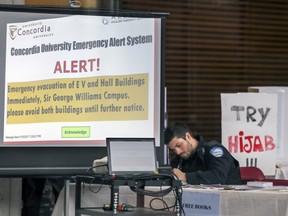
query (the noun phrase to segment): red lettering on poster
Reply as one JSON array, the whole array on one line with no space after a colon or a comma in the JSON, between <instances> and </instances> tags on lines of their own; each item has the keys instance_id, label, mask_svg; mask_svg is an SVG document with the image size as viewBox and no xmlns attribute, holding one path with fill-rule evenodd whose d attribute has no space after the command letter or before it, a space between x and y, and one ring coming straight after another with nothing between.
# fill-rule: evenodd
<instances>
[{"instance_id":1,"label":"red lettering on poster","mask_svg":"<svg viewBox=\"0 0 288 216\"><path fill-rule=\"evenodd\" d=\"M57 61L54 68L54 74L57 73L73 73L92 72L99 71L100 69L100 59L98 58L96 59L79 60L63 61Z\"/></svg>"},{"instance_id":2,"label":"red lettering on poster","mask_svg":"<svg viewBox=\"0 0 288 216\"><path fill-rule=\"evenodd\" d=\"M276 144L273 141L273 137L268 135L266 135L261 140L261 137L256 135L244 135L244 131L239 131L239 135L233 136L228 136L228 149L230 153L247 152L245 153L257 152L261 152L274 150L276 148Z\"/></svg>"}]
</instances>

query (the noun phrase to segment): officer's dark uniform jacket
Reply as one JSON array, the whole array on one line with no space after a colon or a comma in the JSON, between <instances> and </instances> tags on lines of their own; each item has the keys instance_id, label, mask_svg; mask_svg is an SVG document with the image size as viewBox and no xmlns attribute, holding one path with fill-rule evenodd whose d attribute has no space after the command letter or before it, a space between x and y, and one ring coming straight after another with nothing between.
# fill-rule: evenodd
<instances>
[{"instance_id":1,"label":"officer's dark uniform jacket","mask_svg":"<svg viewBox=\"0 0 288 216\"><path fill-rule=\"evenodd\" d=\"M196 152L192 155L186 160L180 158L180 156L176 156L176 158L171 161L171 166L174 168L179 168L186 174L187 184L213 184L232 185L236 185L241 184L239 163L229 152L223 145L216 141L205 142L202 136L197 137L199 143Z\"/></svg>"}]
</instances>

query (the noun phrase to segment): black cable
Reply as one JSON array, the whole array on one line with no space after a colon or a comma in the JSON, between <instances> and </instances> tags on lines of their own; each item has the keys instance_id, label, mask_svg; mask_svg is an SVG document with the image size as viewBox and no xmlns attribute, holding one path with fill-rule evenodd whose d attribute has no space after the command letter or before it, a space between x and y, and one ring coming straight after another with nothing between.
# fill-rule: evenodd
<instances>
[{"instance_id":1,"label":"black cable","mask_svg":"<svg viewBox=\"0 0 288 216\"><path fill-rule=\"evenodd\" d=\"M169 207L165 200L164 201L163 197L159 198L160 197L156 197L152 199L151 199L149 203L149 207L153 210L158 211L163 211L168 210L173 207L174 207L174 205L171 207ZM156 208L152 206L152 204L155 200L156 201L158 200L162 202L164 207L162 208Z\"/></svg>"},{"instance_id":2,"label":"black cable","mask_svg":"<svg viewBox=\"0 0 288 216\"><path fill-rule=\"evenodd\" d=\"M182 205L182 195L183 193L182 186L178 191L177 188L174 192L176 193L175 197L176 199L175 205L176 207L178 201L179 205L178 205L180 209L179 210L180 213L182 213L182 216L185 216L186 215L184 209Z\"/></svg>"},{"instance_id":3,"label":"black cable","mask_svg":"<svg viewBox=\"0 0 288 216\"><path fill-rule=\"evenodd\" d=\"M178 187L176 186L171 185L167 186L169 188L163 189L160 186L161 190L159 191L155 191L147 190L143 188L137 186L137 184L133 186L130 186L130 189L134 192L141 195L155 197L155 198L151 200L149 204L151 209L156 210L169 210L174 207L174 211L176 211L176 207L180 208L179 211L183 213L183 216L185 216L185 214L184 210L182 206L182 188L178 189ZM163 172L163 173L147 175L147 174L117 176L118 180L120 178L125 180L129 180L137 182L139 182L147 180L171 180L169 181L179 180L177 176L174 173L170 172ZM111 176L108 174L105 175L101 174L96 174L93 170L95 168L102 166L107 166L105 165L101 165L99 166L94 166L88 169L87 171L90 176L94 176L94 177L91 181L89 186L89 190L94 193L98 193L100 191L105 180L111 181ZM165 206L164 208L156 209L152 207L152 202L156 200L162 200L158 197L163 197L170 193L171 192L173 192L175 199L175 205L171 206L168 206L166 202L162 199L163 205ZM93 184L94 179L98 177L102 178L102 183L97 191L93 191L92 189L91 184ZM93 172L91 172L92 169Z\"/></svg>"},{"instance_id":4,"label":"black cable","mask_svg":"<svg viewBox=\"0 0 288 216\"><path fill-rule=\"evenodd\" d=\"M174 187L170 186L166 189L158 191L153 191L144 189L137 186L130 186L130 189L136 193L143 195L158 197L161 197L166 195L170 193L173 189L173 188ZM158 174L155 174L151 175L140 175L132 176L134 177L130 179L135 181L135 182L139 181L152 180L161 180L169 178L172 182L173 179L171 175Z\"/></svg>"},{"instance_id":5,"label":"black cable","mask_svg":"<svg viewBox=\"0 0 288 216\"><path fill-rule=\"evenodd\" d=\"M91 175L92 176L96 174L97 175L98 174L103 175L103 173L95 173L95 171L93 169L101 167L105 167L103 166L107 167L107 164L102 164L104 165L99 165L93 166L87 169L88 176L89 175Z\"/></svg>"},{"instance_id":6,"label":"black cable","mask_svg":"<svg viewBox=\"0 0 288 216\"><path fill-rule=\"evenodd\" d=\"M179 190L179 191L177 190L173 192L177 193L175 195L176 200L175 205L175 208L177 204L176 203L179 202L179 204L180 212L184 213L181 215L185 216L186 215L184 209L182 205L182 192L183 194L182 186ZM175 180L179 180L180 181L177 175L172 172L171 171L171 176L172 174Z\"/></svg>"},{"instance_id":7,"label":"black cable","mask_svg":"<svg viewBox=\"0 0 288 216\"><path fill-rule=\"evenodd\" d=\"M176 200L175 201L175 205L170 207L168 207L167 202L165 205L163 201L163 204L167 207L162 209L167 209L174 208L174 211L178 211L181 213L182 212L184 216L186 215L182 206L182 188L179 189L177 186L172 186L171 184L168 188L160 191L154 191L146 190L137 186L130 187L130 189L136 193L147 196L158 197L163 197L173 191ZM175 174L171 173L167 174L166 172L166 174L146 175L138 175L131 178L135 181L136 181L156 179L162 180L160 179L170 179L171 181L175 180L179 180ZM152 205L150 201L150 208L152 208ZM180 209L179 210L175 209L176 207Z\"/></svg>"},{"instance_id":8,"label":"black cable","mask_svg":"<svg viewBox=\"0 0 288 216\"><path fill-rule=\"evenodd\" d=\"M93 183L93 182L95 179L94 177L90 182L88 187L91 192L96 194L97 193L102 189L103 183L105 181L101 180L103 181L98 185L100 185L98 189L95 191L94 191L92 187Z\"/></svg>"}]
</instances>

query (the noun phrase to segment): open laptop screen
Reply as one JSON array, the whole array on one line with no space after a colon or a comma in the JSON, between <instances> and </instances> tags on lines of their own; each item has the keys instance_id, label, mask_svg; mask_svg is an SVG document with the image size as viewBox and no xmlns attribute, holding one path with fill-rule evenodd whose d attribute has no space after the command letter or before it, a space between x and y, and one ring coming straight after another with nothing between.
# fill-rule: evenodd
<instances>
[{"instance_id":1,"label":"open laptop screen","mask_svg":"<svg viewBox=\"0 0 288 216\"><path fill-rule=\"evenodd\" d=\"M108 158L109 174L113 175L113 174L117 175L134 174L143 174L147 173L152 174L157 170L157 163L156 156L155 139L153 138L108 138L106 139L108 154Z\"/></svg>"}]
</instances>

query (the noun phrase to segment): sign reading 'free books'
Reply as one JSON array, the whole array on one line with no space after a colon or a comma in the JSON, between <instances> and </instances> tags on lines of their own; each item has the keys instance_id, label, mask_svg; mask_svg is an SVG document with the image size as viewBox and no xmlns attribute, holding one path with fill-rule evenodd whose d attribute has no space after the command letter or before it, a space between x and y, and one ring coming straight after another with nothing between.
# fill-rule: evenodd
<instances>
[{"instance_id":1,"label":"sign reading 'free books'","mask_svg":"<svg viewBox=\"0 0 288 216\"><path fill-rule=\"evenodd\" d=\"M183 191L182 200L182 205L186 216L197 216L208 215L219 216L220 214L220 207L219 209L220 203L220 194L214 193L204 193L185 190Z\"/></svg>"}]
</instances>

